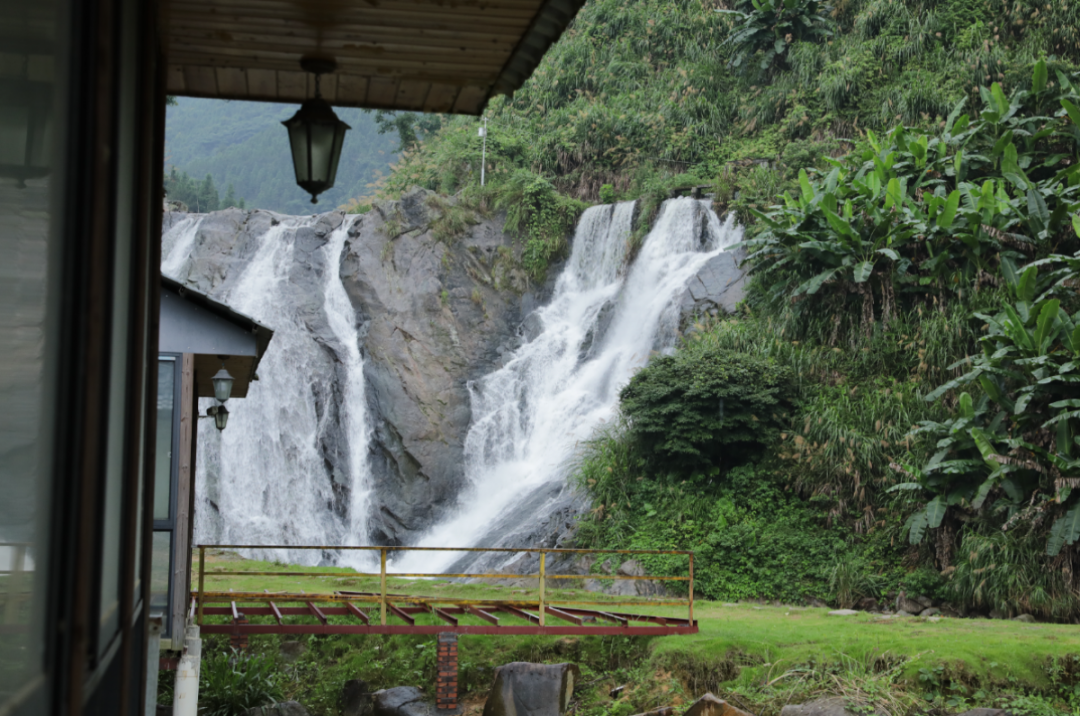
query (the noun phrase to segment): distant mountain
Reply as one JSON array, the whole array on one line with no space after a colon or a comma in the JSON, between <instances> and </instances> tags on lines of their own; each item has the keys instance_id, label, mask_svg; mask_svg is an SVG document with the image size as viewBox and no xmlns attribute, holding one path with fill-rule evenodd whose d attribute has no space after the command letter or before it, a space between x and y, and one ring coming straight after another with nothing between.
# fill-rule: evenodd
<instances>
[{"instance_id":1,"label":"distant mountain","mask_svg":"<svg viewBox=\"0 0 1080 716\"><path fill-rule=\"evenodd\" d=\"M294 114L298 105L269 103L213 100L180 97L167 111L165 161L164 171L167 175L173 167L197 180L203 180L208 173L222 196L232 184L237 198L243 198L247 208L263 208L290 214L308 214L330 210L355 197L371 193L368 185L379 178L396 158L398 140L396 134L379 135L374 117L358 109L336 108L337 115L353 128L346 135L335 187L321 195L317 205L310 204L310 196L296 186L286 130L280 123Z\"/></svg>"}]
</instances>

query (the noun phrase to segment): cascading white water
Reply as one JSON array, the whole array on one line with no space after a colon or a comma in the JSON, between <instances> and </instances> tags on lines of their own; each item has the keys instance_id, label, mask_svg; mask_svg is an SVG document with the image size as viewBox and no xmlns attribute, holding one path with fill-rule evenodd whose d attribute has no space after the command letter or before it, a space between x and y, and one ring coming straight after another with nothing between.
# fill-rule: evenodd
<instances>
[{"instance_id":1,"label":"cascading white water","mask_svg":"<svg viewBox=\"0 0 1080 716\"><path fill-rule=\"evenodd\" d=\"M163 260L161 267L162 274L169 277L176 277L187 260L191 252L203 215L190 215L183 218L163 236L162 245Z\"/></svg>"},{"instance_id":2,"label":"cascading white water","mask_svg":"<svg viewBox=\"0 0 1080 716\"><path fill-rule=\"evenodd\" d=\"M343 546L363 546L369 544L367 518L370 509L371 483L367 453L371 430L367 419L363 359L361 354L356 315L337 270L351 221L345 221L339 229L333 233L325 248L327 266L334 268L326 284L325 305L329 326L345 350L343 359L345 375L342 406L344 431L347 436L350 493ZM367 551L343 551L337 562L341 566L360 568L371 567L375 560Z\"/></svg>"},{"instance_id":3,"label":"cascading white water","mask_svg":"<svg viewBox=\"0 0 1080 716\"><path fill-rule=\"evenodd\" d=\"M237 279L212 292L212 297L272 328L275 333L246 398L228 401L230 416L227 428L219 433L207 420L200 423L197 466L196 540L203 543L301 545L362 544L366 542L369 487L366 453L369 433L365 413L363 366L355 315L340 279L338 267L351 221L349 217L328 236L322 250L321 301L296 284L296 271L311 271L312 255L297 247L298 231L314 227L319 218L305 219L285 218L258 238L258 248ZM163 273L179 277L187 265L200 222L179 222L162 243L172 247L163 262ZM329 557L340 563L361 566L362 558L351 553L338 556L295 550L261 550L249 556L310 565ZM321 307L331 334L321 337L312 326ZM202 414L214 401L204 398L199 404ZM346 501L339 486L348 488Z\"/></svg>"},{"instance_id":4,"label":"cascading white water","mask_svg":"<svg viewBox=\"0 0 1080 716\"><path fill-rule=\"evenodd\" d=\"M667 201L628 273L623 268L634 203L589 208L582 216L574 238L571 258L558 280L551 304L537 311L542 330L516 351L509 363L471 385L473 421L465 442L466 471L470 484L455 515L424 536L421 546L496 546L528 522L547 514L553 492L543 488L565 483L567 468L579 444L593 436L598 427L616 415L619 391L654 351L671 350L679 332L677 299L689 281L709 259L741 239L741 230L730 220L723 226L705 201L683 198ZM457 552L409 553L393 566L399 571L442 571L463 555Z\"/></svg>"}]
</instances>

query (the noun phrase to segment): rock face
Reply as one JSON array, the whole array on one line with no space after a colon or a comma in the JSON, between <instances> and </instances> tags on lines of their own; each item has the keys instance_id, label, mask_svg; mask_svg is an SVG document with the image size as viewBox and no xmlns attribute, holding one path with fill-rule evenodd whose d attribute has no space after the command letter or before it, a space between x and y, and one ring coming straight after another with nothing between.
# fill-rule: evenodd
<instances>
[{"instance_id":1,"label":"rock face","mask_svg":"<svg viewBox=\"0 0 1080 716\"><path fill-rule=\"evenodd\" d=\"M849 709L847 700L840 697L830 697L799 705L787 705L780 711L780 716L860 716L868 712L864 709L854 710ZM885 716L884 711L874 711L875 716Z\"/></svg>"},{"instance_id":2,"label":"rock face","mask_svg":"<svg viewBox=\"0 0 1080 716\"><path fill-rule=\"evenodd\" d=\"M366 215L346 217L338 211L307 219L233 208L201 216L167 212L164 217L163 272L200 292L228 303L248 268L264 260L266 243L290 231L290 255L280 260L276 291L287 294L290 326L298 326L316 345L295 368L302 371L315 422L316 455L296 471L311 483L295 488L338 521L325 539L343 539L350 528L350 477L357 461L343 415L350 351L327 313L328 279L336 273L356 317L354 329L362 356L366 417L370 438L365 459L370 478L366 535L349 535L353 539L388 545L408 544L452 510L464 482L464 443L471 421L469 384L503 365L519 345L536 334L528 316L549 300L560 266L551 267L546 285L533 285L520 267L520 242L503 230L504 217L476 217L453 236L445 219L449 201L417 188L395 201L378 202ZM691 281L680 305L685 314L733 309L744 293L738 253L713 256ZM553 546L565 540L588 501L571 489L557 495L537 494L547 518L521 539L529 545ZM226 514L214 458L207 458L196 526L208 542L219 541ZM290 511L312 512L312 505L290 503L282 513L280 497L264 493L260 500L280 506L259 517L265 525L281 525ZM328 254L329 239L344 225L349 229L337 263ZM334 544L317 536L289 527L287 540L294 543ZM617 584L640 593L655 593L656 585L627 581ZM524 501L515 508L531 526L537 509ZM281 543L275 535L250 534L246 542ZM200 461L205 457L204 441L217 438L200 432ZM287 454L301 453L306 446L288 446Z\"/></svg>"},{"instance_id":3,"label":"rock face","mask_svg":"<svg viewBox=\"0 0 1080 716\"><path fill-rule=\"evenodd\" d=\"M516 264L515 244L498 219L480 221L459 237L439 242L432 233L432 222L439 218L429 192L417 189L397 201L380 203L352 224L340 267L342 282L365 330L365 374L370 417L374 423L371 458L376 504L370 527L378 543L397 544L433 523L454 500L463 481L463 442L470 423L468 381L489 373L517 343L523 304L537 305L537 294Z\"/></svg>"},{"instance_id":4,"label":"rock face","mask_svg":"<svg viewBox=\"0 0 1080 716\"><path fill-rule=\"evenodd\" d=\"M753 716L743 710L738 708L727 702L718 698L711 693L706 693L696 701L684 712L683 716Z\"/></svg>"},{"instance_id":5,"label":"rock face","mask_svg":"<svg viewBox=\"0 0 1080 716\"><path fill-rule=\"evenodd\" d=\"M563 716L573 695L574 685L580 678L580 671L575 664L535 664L523 662L513 662L496 668L494 683L483 711L483 716Z\"/></svg>"},{"instance_id":6,"label":"rock face","mask_svg":"<svg viewBox=\"0 0 1080 716\"><path fill-rule=\"evenodd\" d=\"M745 296L746 271L739 266L745 256L745 251L735 250L718 254L707 262L689 284L681 300L680 309L684 315L696 315L719 312L732 313Z\"/></svg>"},{"instance_id":7,"label":"rock face","mask_svg":"<svg viewBox=\"0 0 1080 716\"><path fill-rule=\"evenodd\" d=\"M374 716L433 716L435 710L433 706L425 701L423 692L417 687L406 686L377 691L372 694Z\"/></svg>"}]
</instances>

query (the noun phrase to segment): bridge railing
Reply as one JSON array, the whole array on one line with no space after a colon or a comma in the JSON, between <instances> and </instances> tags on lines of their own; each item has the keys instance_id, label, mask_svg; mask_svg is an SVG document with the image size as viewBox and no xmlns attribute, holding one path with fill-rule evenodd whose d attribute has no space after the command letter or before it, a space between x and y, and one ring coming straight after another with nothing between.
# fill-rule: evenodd
<instances>
[{"instance_id":1,"label":"bridge railing","mask_svg":"<svg viewBox=\"0 0 1080 716\"><path fill-rule=\"evenodd\" d=\"M694 553L686 550L635 550L544 548L483 548L348 546L246 545L198 545L199 565L197 591L192 595L199 626L203 625L204 605L207 601L266 601L269 593L213 592L206 589L206 576L326 577L379 578L379 593L353 592L338 592L332 595L304 594L304 601L359 602L378 606L380 625L387 626L388 612L412 622L397 603L429 608L438 613L435 604L453 602L459 609L482 614L477 605L501 605L507 611L528 619L544 628L548 616L564 619L575 619L573 612L586 612L572 607L612 605L612 600L551 599L548 594L548 582L552 580L601 580L667 582L687 582L687 596L683 598L667 597L663 599L618 599L618 606L677 606L687 608L687 625L694 628ZM208 550L285 550L356 551L379 552L379 572L253 571L207 570L206 552ZM529 555L538 554L538 572L523 574L502 572L490 573L432 573L387 571L387 556L407 552L512 553ZM387 577L399 578L438 579L458 578L492 580L537 579L538 600L465 599L387 594ZM585 556L622 555L630 558L649 555L682 555L688 559L686 576L650 575L632 575L615 573L551 574L547 572L548 557L567 556ZM536 616L521 610L525 607L537 609Z\"/></svg>"}]
</instances>

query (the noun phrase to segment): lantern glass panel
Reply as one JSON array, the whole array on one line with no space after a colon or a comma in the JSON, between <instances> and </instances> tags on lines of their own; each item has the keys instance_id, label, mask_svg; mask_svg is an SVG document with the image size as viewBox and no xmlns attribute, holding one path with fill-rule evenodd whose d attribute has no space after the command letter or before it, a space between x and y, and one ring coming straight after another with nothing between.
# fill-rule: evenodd
<instances>
[{"instance_id":1,"label":"lantern glass panel","mask_svg":"<svg viewBox=\"0 0 1080 716\"><path fill-rule=\"evenodd\" d=\"M310 177L308 155L307 127L301 121L291 120L287 124L292 152L295 176L297 183L302 184L308 181Z\"/></svg>"},{"instance_id":2,"label":"lantern glass panel","mask_svg":"<svg viewBox=\"0 0 1080 716\"><path fill-rule=\"evenodd\" d=\"M341 121L334 127L334 133L333 146L331 156L331 164L328 176L328 185L332 187L336 180L336 175L346 132L350 127Z\"/></svg>"},{"instance_id":3,"label":"lantern glass panel","mask_svg":"<svg viewBox=\"0 0 1080 716\"><path fill-rule=\"evenodd\" d=\"M310 125L311 151L311 180L319 182L328 182L330 178L330 173L333 156L335 133L335 125L320 122Z\"/></svg>"}]
</instances>

